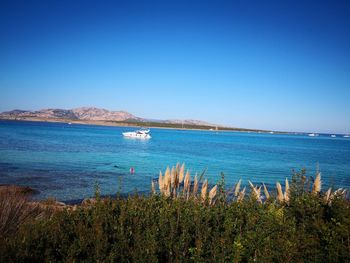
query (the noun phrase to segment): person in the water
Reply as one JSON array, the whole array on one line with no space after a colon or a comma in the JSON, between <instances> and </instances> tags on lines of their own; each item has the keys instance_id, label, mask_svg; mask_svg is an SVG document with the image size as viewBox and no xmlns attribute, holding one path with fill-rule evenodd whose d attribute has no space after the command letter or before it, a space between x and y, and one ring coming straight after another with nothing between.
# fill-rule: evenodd
<instances>
[{"instance_id":1,"label":"person in the water","mask_svg":"<svg viewBox=\"0 0 350 263\"><path fill-rule=\"evenodd\" d=\"M131 167L130 170L130 174L134 174L135 172L135 171L134 167Z\"/></svg>"}]
</instances>

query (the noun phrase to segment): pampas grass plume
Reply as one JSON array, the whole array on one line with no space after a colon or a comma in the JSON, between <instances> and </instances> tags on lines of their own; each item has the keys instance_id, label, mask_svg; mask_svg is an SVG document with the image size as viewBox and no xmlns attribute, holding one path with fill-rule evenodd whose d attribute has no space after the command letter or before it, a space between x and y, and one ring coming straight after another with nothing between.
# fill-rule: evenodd
<instances>
[{"instance_id":1,"label":"pampas grass plume","mask_svg":"<svg viewBox=\"0 0 350 263\"><path fill-rule=\"evenodd\" d=\"M209 181L205 180L202 186L201 192L201 196L204 201L206 198L207 192L208 182Z\"/></svg>"},{"instance_id":2,"label":"pampas grass plume","mask_svg":"<svg viewBox=\"0 0 350 263\"><path fill-rule=\"evenodd\" d=\"M158 182L159 186L159 189L162 194L164 187L164 182L162 174L162 173L160 170Z\"/></svg>"},{"instance_id":3,"label":"pampas grass plume","mask_svg":"<svg viewBox=\"0 0 350 263\"><path fill-rule=\"evenodd\" d=\"M287 178L286 177L285 184L285 189L284 198L287 203L289 202L289 194L290 192L289 187L289 183Z\"/></svg>"},{"instance_id":4,"label":"pampas grass plume","mask_svg":"<svg viewBox=\"0 0 350 263\"><path fill-rule=\"evenodd\" d=\"M198 191L198 181L197 174L196 172L194 179L193 194L194 197L197 193Z\"/></svg>"},{"instance_id":5,"label":"pampas grass plume","mask_svg":"<svg viewBox=\"0 0 350 263\"><path fill-rule=\"evenodd\" d=\"M212 202L217 193L217 185L216 185L210 190L209 195L209 201L211 205L212 203Z\"/></svg>"},{"instance_id":6,"label":"pampas grass plume","mask_svg":"<svg viewBox=\"0 0 350 263\"><path fill-rule=\"evenodd\" d=\"M237 197L237 202L241 202L244 198L246 190L246 187L242 188L244 189L239 193L238 199Z\"/></svg>"},{"instance_id":7,"label":"pampas grass plume","mask_svg":"<svg viewBox=\"0 0 350 263\"><path fill-rule=\"evenodd\" d=\"M261 187L259 188L255 187L252 183L251 181L248 181L250 186L252 190L252 193L255 199L260 203L261 203L261 196L260 198Z\"/></svg>"},{"instance_id":8,"label":"pampas grass plume","mask_svg":"<svg viewBox=\"0 0 350 263\"><path fill-rule=\"evenodd\" d=\"M184 177L185 163L183 163L180 169L179 174L179 182L181 185L182 181L183 183Z\"/></svg>"},{"instance_id":9,"label":"pampas grass plume","mask_svg":"<svg viewBox=\"0 0 350 263\"><path fill-rule=\"evenodd\" d=\"M165 172L164 179L164 184L163 182L164 188L167 188L168 184L169 186L171 182L170 172L170 168L168 166Z\"/></svg>"},{"instance_id":10,"label":"pampas grass plume","mask_svg":"<svg viewBox=\"0 0 350 263\"><path fill-rule=\"evenodd\" d=\"M283 202L284 198L281 185L278 181L276 184L277 192L277 199L279 202Z\"/></svg>"},{"instance_id":11,"label":"pampas grass plume","mask_svg":"<svg viewBox=\"0 0 350 263\"><path fill-rule=\"evenodd\" d=\"M267 188L265 184L263 182L264 192L266 199L269 199L270 197L270 195Z\"/></svg>"},{"instance_id":12,"label":"pampas grass plume","mask_svg":"<svg viewBox=\"0 0 350 263\"><path fill-rule=\"evenodd\" d=\"M331 188L329 188L325 194L324 199L325 203L327 203L328 204L330 200L331 194Z\"/></svg>"},{"instance_id":13,"label":"pampas grass plume","mask_svg":"<svg viewBox=\"0 0 350 263\"><path fill-rule=\"evenodd\" d=\"M316 177L314 181L314 183L312 189L312 193L316 194L320 192L321 190L321 174L322 173L318 172Z\"/></svg>"},{"instance_id":14,"label":"pampas grass plume","mask_svg":"<svg viewBox=\"0 0 350 263\"><path fill-rule=\"evenodd\" d=\"M236 185L235 187L234 196L236 196L237 197L240 191L241 181L243 180L240 179Z\"/></svg>"}]
</instances>

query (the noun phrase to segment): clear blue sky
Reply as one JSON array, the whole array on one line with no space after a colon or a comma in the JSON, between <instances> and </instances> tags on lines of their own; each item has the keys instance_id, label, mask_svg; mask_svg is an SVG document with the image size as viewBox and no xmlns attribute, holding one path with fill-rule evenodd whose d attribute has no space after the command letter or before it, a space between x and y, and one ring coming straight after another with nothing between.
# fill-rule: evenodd
<instances>
[{"instance_id":1,"label":"clear blue sky","mask_svg":"<svg viewBox=\"0 0 350 263\"><path fill-rule=\"evenodd\" d=\"M350 132L350 1L203 1L145 1L28 1L0 0L0 111L19 109L35 110L48 107L71 108L82 106L94 106L114 110L126 110L138 116L158 119L191 118L240 127L297 131Z\"/></svg>"}]
</instances>

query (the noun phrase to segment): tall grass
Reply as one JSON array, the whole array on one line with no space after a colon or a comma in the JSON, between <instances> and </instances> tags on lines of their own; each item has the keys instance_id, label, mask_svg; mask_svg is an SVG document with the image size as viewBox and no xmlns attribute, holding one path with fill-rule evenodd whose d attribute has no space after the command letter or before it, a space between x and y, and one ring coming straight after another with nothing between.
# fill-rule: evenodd
<instances>
[{"instance_id":1,"label":"tall grass","mask_svg":"<svg viewBox=\"0 0 350 263\"><path fill-rule=\"evenodd\" d=\"M203 178L204 172L198 181L197 174L196 174L192 183L189 170L184 177L185 164L180 165L179 162L177 165L171 168L167 167L163 176L161 170L160 172L158 181L159 193L164 196L172 198L182 198L187 200L191 197L202 202L209 200L209 204L214 203L217 193L218 186L214 185L208 194L208 180ZM295 173L292 179L294 182L293 187L298 188L298 191L310 193L314 195L320 195L322 182L321 177L321 173L317 172L315 179L313 181L311 189L309 188L312 177L309 178L307 186L305 188L305 176L303 171L300 173ZM255 185L250 181L248 181L250 189L250 196L259 203L268 202L272 197L265 184ZM284 203L288 204L290 200L291 190L289 184L288 177L285 180L285 188L284 193L282 185L278 182L276 182L276 189L275 200L280 203ZM345 197L348 190L340 188L332 193L332 188L328 189L323 198L329 206L335 195ZM240 190L242 179L240 179L236 184L232 193L234 198L230 200L239 202L244 199L246 192L246 187ZM152 180L151 185L152 194L157 194L156 185ZM204 180L199 195L198 192L199 182ZM296 193L297 189L293 192Z\"/></svg>"},{"instance_id":2,"label":"tall grass","mask_svg":"<svg viewBox=\"0 0 350 263\"><path fill-rule=\"evenodd\" d=\"M28 196L25 192L21 192L17 190L15 186L8 186L0 190L0 236L5 237L11 235L16 234L19 227L24 223L37 218L42 215L42 211L37 204L28 203Z\"/></svg>"}]
</instances>

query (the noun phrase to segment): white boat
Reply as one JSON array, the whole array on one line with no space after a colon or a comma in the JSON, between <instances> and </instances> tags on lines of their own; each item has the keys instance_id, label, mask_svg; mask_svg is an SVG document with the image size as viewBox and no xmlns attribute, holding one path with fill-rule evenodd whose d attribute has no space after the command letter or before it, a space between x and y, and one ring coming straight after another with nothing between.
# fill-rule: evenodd
<instances>
[{"instance_id":1,"label":"white boat","mask_svg":"<svg viewBox=\"0 0 350 263\"><path fill-rule=\"evenodd\" d=\"M134 138L147 139L151 138L150 134L150 130L148 129L139 129L141 130L137 130L132 132L124 132L122 133L124 137Z\"/></svg>"},{"instance_id":2,"label":"white boat","mask_svg":"<svg viewBox=\"0 0 350 263\"><path fill-rule=\"evenodd\" d=\"M331 137L335 138L337 136L335 135L331 135Z\"/></svg>"},{"instance_id":3,"label":"white boat","mask_svg":"<svg viewBox=\"0 0 350 263\"><path fill-rule=\"evenodd\" d=\"M308 136L313 137L319 136L317 135L319 134L311 133L309 134L308 135Z\"/></svg>"},{"instance_id":4,"label":"white boat","mask_svg":"<svg viewBox=\"0 0 350 263\"><path fill-rule=\"evenodd\" d=\"M347 138L349 138L350 136L350 135L345 135L342 137Z\"/></svg>"}]
</instances>

